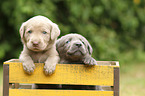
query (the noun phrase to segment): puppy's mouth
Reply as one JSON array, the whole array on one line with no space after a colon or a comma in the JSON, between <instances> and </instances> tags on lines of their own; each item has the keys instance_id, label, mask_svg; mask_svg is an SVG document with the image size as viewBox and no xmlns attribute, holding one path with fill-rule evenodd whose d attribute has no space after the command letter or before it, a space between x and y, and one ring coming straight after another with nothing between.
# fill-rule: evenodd
<instances>
[{"instance_id":1,"label":"puppy's mouth","mask_svg":"<svg viewBox=\"0 0 145 96\"><path fill-rule=\"evenodd\" d=\"M35 50L40 50L40 48L35 46L35 47L32 48Z\"/></svg>"},{"instance_id":2,"label":"puppy's mouth","mask_svg":"<svg viewBox=\"0 0 145 96\"><path fill-rule=\"evenodd\" d=\"M84 55L84 53L80 50L77 50L73 51L68 51L67 54L71 56L73 55L80 56L80 55Z\"/></svg>"},{"instance_id":3,"label":"puppy's mouth","mask_svg":"<svg viewBox=\"0 0 145 96\"><path fill-rule=\"evenodd\" d=\"M43 48L45 47L36 46L32 46L27 48L29 48L29 49L33 51L40 52L44 50Z\"/></svg>"},{"instance_id":4,"label":"puppy's mouth","mask_svg":"<svg viewBox=\"0 0 145 96\"><path fill-rule=\"evenodd\" d=\"M30 50L35 51L41 51L39 47L34 47L30 48Z\"/></svg>"}]
</instances>

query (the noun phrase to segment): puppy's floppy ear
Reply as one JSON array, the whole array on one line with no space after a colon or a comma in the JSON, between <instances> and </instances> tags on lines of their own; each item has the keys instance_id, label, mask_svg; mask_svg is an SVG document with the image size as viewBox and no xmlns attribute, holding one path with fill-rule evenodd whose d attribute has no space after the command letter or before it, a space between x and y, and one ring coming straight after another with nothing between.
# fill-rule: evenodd
<instances>
[{"instance_id":1,"label":"puppy's floppy ear","mask_svg":"<svg viewBox=\"0 0 145 96\"><path fill-rule=\"evenodd\" d=\"M56 48L59 48L63 46L64 44L65 43L63 37L62 39L63 36L57 40L56 43Z\"/></svg>"},{"instance_id":2,"label":"puppy's floppy ear","mask_svg":"<svg viewBox=\"0 0 145 96\"><path fill-rule=\"evenodd\" d=\"M92 47L86 38L82 36L80 36L81 38L85 43L89 53L91 55L93 51Z\"/></svg>"},{"instance_id":3,"label":"puppy's floppy ear","mask_svg":"<svg viewBox=\"0 0 145 96\"><path fill-rule=\"evenodd\" d=\"M89 45L89 41L87 45L87 46L89 54L91 55L93 51L93 50L90 44Z\"/></svg>"},{"instance_id":4,"label":"puppy's floppy ear","mask_svg":"<svg viewBox=\"0 0 145 96\"><path fill-rule=\"evenodd\" d=\"M26 42L25 41L24 39L25 29L26 22L22 23L22 24L19 30L19 31L21 38L22 43Z\"/></svg>"},{"instance_id":5,"label":"puppy's floppy ear","mask_svg":"<svg viewBox=\"0 0 145 96\"><path fill-rule=\"evenodd\" d=\"M23 40L25 29L25 27L26 23L25 22L23 23L22 24L19 30L20 35Z\"/></svg>"},{"instance_id":6,"label":"puppy's floppy ear","mask_svg":"<svg viewBox=\"0 0 145 96\"><path fill-rule=\"evenodd\" d=\"M57 26L54 22L51 29L51 37L50 35L51 39L52 40L53 40L57 38L60 34L60 31L58 25Z\"/></svg>"},{"instance_id":7,"label":"puppy's floppy ear","mask_svg":"<svg viewBox=\"0 0 145 96\"><path fill-rule=\"evenodd\" d=\"M59 48L61 44L60 39L62 38L59 38L56 42L56 49L58 49Z\"/></svg>"}]
</instances>

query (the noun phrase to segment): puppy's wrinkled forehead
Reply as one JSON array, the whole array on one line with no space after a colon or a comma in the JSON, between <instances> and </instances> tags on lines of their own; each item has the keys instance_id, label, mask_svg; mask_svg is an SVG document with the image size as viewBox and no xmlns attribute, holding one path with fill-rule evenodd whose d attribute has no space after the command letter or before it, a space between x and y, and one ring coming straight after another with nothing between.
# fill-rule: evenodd
<instances>
[{"instance_id":1,"label":"puppy's wrinkled forehead","mask_svg":"<svg viewBox=\"0 0 145 96\"><path fill-rule=\"evenodd\" d=\"M42 19L38 19L38 21L36 18L32 19L34 18L31 19L26 22L28 24L25 26L27 30L28 28L31 29L35 28L35 29L39 28L40 30L40 28L44 30L45 29L50 29L51 27L51 25L47 19L46 21ZM44 21L45 21L45 22L44 23ZM48 21L48 22L47 23L47 21Z\"/></svg>"},{"instance_id":2,"label":"puppy's wrinkled forehead","mask_svg":"<svg viewBox=\"0 0 145 96\"><path fill-rule=\"evenodd\" d=\"M79 41L77 40L81 41L84 41L84 39L81 35L75 34L70 34L72 35L68 36L67 40L72 41Z\"/></svg>"}]
</instances>

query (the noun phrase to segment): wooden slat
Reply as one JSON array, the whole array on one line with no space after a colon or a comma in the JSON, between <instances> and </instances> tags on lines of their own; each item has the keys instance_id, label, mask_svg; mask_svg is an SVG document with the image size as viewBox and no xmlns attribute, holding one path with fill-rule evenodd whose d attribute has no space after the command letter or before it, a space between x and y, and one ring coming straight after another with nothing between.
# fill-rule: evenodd
<instances>
[{"instance_id":1,"label":"wooden slat","mask_svg":"<svg viewBox=\"0 0 145 96\"><path fill-rule=\"evenodd\" d=\"M119 85L120 77L119 79L120 75L120 69L118 68L114 68L114 96L119 96Z\"/></svg>"},{"instance_id":2,"label":"wooden slat","mask_svg":"<svg viewBox=\"0 0 145 96\"><path fill-rule=\"evenodd\" d=\"M22 63L10 63L9 66L10 67L9 70L10 74L9 72L9 82L12 83L30 83L53 84L70 84L87 85L98 85L113 86L114 82L114 67L112 66L102 66L98 65L90 67L84 65L68 64L57 64L56 69L54 74L50 76L46 76L43 71L43 68L44 64L36 63L36 68L33 74L31 75L26 74L23 70Z\"/></svg>"},{"instance_id":3,"label":"wooden slat","mask_svg":"<svg viewBox=\"0 0 145 96\"><path fill-rule=\"evenodd\" d=\"M9 66L10 65L6 64L4 65L3 66L3 96L8 96L9 92Z\"/></svg>"},{"instance_id":4,"label":"wooden slat","mask_svg":"<svg viewBox=\"0 0 145 96\"><path fill-rule=\"evenodd\" d=\"M119 62L117 61L97 61L97 64L100 65L106 65L115 67L119 67ZM5 64L10 63L8 64L13 64L14 62L17 63L15 62L20 63L19 59L11 59L3 63Z\"/></svg>"},{"instance_id":5,"label":"wooden slat","mask_svg":"<svg viewBox=\"0 0 145 96\"><path fill-rule=\"evenodd\" d=\"M113 91L92 91L88 90L90 91L84 90L44 90L30 89L10 89L9 92L9 96L114 96L114 95Z\"/></svg>"}]
</instances>

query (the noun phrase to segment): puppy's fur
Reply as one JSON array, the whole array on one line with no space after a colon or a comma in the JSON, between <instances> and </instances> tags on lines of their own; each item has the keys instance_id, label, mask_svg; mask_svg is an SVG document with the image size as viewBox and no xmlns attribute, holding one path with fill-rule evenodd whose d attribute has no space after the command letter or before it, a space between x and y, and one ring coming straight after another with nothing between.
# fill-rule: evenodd
<instances>
[{"instance_id":1,"label":"puppy's fur","mask_svg":"<svg viewBox=\"0 0 145 96\"><path fill-rule=\"evenodd\" d=\"M56 44L57 50L60 56L60 63L81 63L91 65L97 65L97 64L96 60L92 57L91 57L93 50L91 46L87 40L82 35L76 34L68 34L64 36L63 36L59 39L58 39Z\"/></svg>"},{"instance_id":2,"label":"puppy's fur","mask_svg":"<svg viewBox=\"0 0 145 96\"><path fill-rule=\"evenodd\" d=\"M68 63L72 64L70 63L81 64L79 63L83 64L92 65L97 65L97 64L96 60L92 57L91 57L93 50L91 46L87 40L86 39L86 38L81 35L77 34L68 34L64 36L63 36L59 39L57 40L56 47L58 52L60 56L60 63ZM82 86L72 85L66 86L68 85L62 85L62 88L65 89L83 89L87 90L92 89L100 89L100 87L96 86Z\"/></svg>"},{"instance_id":3,"label":"puppy's fur","mask_svg":"<svg viewBox=\"0 0 145 96\"><path fill-rule=\"evenodd\" d=\"M50 74L49 75L53 73L55 69L56 65L58 62L59 61L59 57L57 51L56 52L55 42L60 33L60 31L57 25L51 21L47 18L43 16L35 16L22 24L19 32L20 32L21 39L23 44L23 50L20 55L19 60L23 63L23 67L25 71L29 74L30 74L34 71L35 67L35 64L33 63L45 63L44 70L44 71L46 75Z\"/></svg>"}]
</instances>

